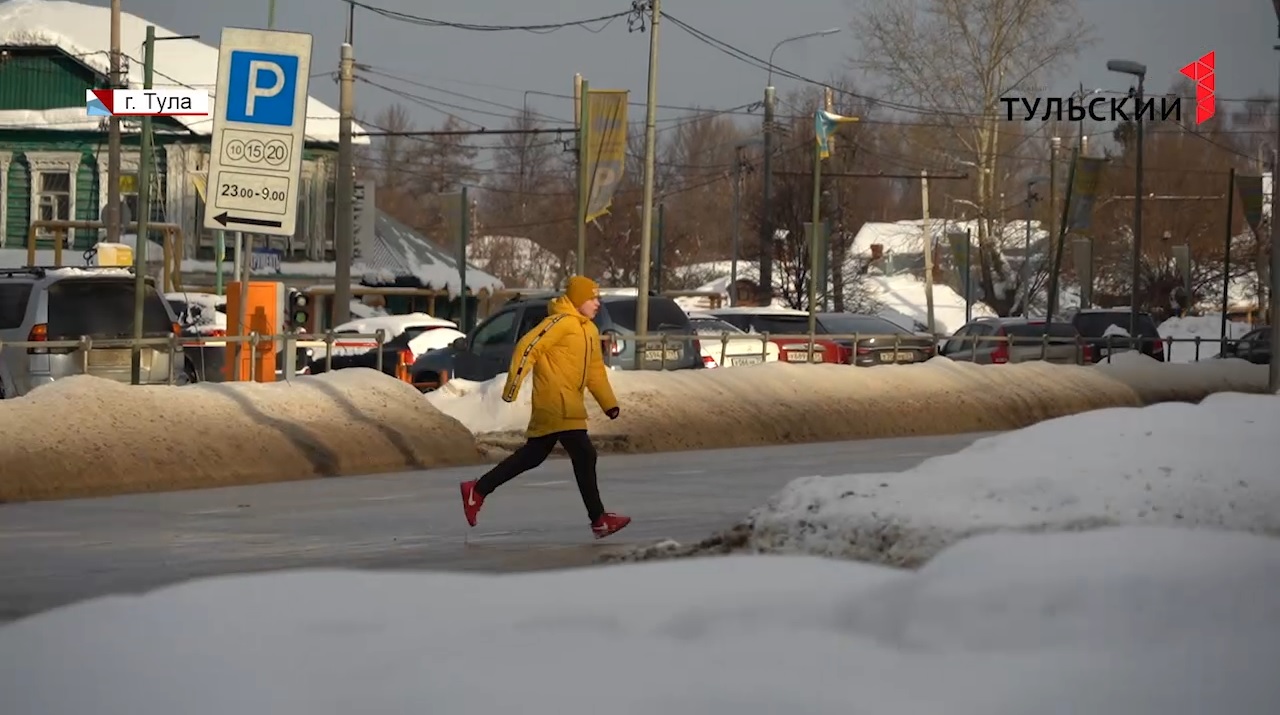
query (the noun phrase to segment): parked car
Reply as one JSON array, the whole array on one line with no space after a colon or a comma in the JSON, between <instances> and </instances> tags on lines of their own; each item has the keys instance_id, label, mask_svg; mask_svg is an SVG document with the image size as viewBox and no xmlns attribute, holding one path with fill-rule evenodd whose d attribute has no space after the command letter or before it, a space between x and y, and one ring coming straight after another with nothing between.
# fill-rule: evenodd
<instances>
[{"instance_id":1,"label":"parked car","mask_svg":"<svg viewBox=\"0 0 1280 715\"><path fill-rule=\"evenodd\" d=\"M405 335L405 347L413 353L414 358L431 350L447 347L466 334L458 330L456 322L420 312L400 315L385 315L351 320L332 328L335 334L334 357L364 354L372 350L378 345L374 338L342 337L346 335L373 335L379 330L385 331L386 341ZM322 359L324 355L321 350L317 357Z\"/></svg>"},{"instance_id":2,"label":"parked car","mask_svg":"<svg viewBox=\"0 0 1280 715\"><path fill-rule=\"evenodd\" d=\"M1023 318L978 318L961 327L943 345L940 354L952 360L985 364L1000 364L1039 361L1061 364L1086 364L1094 361L1093 349L1079 334L1072 324L1064 322L1047 323L1042 320Z\"/></svg>"},{"instance_id":3,"label":"parked car","mask_svg":"<svg viewBox=\"0 0 1280 715\"><path fill-rule=\"evenodd\" d=\"M708 313L694 312L689 315L692 326L700 337L702 359L706 367L741 366L779 361L780 348L774 343L763 341L749 337L737 337L748 335L743 331L729 323Z\"/></svg>"},{"instance_id":4,"label":"parked car","mask_svg":"<svg viewBox=\"0 0 1280 715\"><path fill-rule=\"evenodd\" d=\"M131 268L54 268L30 267L15 269L0 269L0 342L50 342L82 339L99 340L131 338L134 332L135 278ZM37 387L72 375L85 374L126 383L131 381L132 351L130 347L99 347L91 342L89 348L0 347L0 399L24 395ZM144 347L141 352L142 384L169 384L171 379L179 385L186 381L181 367L182 349L163 344ZM172 312L151 278L146 278L142 332L145 338L167 338L182 332Z\"/></svg>"},{"instance_id":5,"label":"parked car","mask_svg":"<svg viewBox=\"0 0 1280 715\"><path fill-rule=\"evenodd\" d=\"M430 351L417 358L409 370L410 381L424 391L433 390L453 378L481 381L491 379L507 371L516 342L548 316L548 302L558 294L549 291L518 296L505 304L467 335L445 348ZM601 297L601 308L594 321L601 334L605 360L611 369L702 369L701 345L687 315L671 298L654 295L649 296L648 335L664 333L672 338L665 343L652 337L640 346L636 340L636 295L604 293Z\"/></svg>"},{"instance_id":6,"label":"parked car","mask_svg":"<svg viewBox=\"0 0 1280 715\"><path fill-rule=\"evenodd\" d=\"M1141 353L1160 361L1166 361L1164 345L1154 320L1146 311L1138 314L1139 341L1130 340L1131 313L1129 309L1087 309L1078 311L1071 317L1071 323L1090 346L1097 361L1105 361L1109 354L1132 351L1134 342L1140 342L1138 348Z\"/></svg>"},{"instance_id":7,"label":"parked car","mask_svg":"<svg viewBox=\"0 0 1280 715\"><path fill-rule=\"evenodd\" d=\"M908 364L927 361L936 354L936 343L932 336L915 333L879 316L849 313L823 313L818 315L818 320L825 332L834 335L846 335L857 336L856 345L853 338L832 338L841 348L845 363L866 367L889 364Z\"/></svg>"},{"instance_id":8,"label":"parked car","mask_svg":"<svg viewBox=\"0 0 1280 715\"><path fill-rule=\"evenodd\" d=\"M710 310L705 313L723 320L748 333L770 333L770 341L779 346L781 362L809 363L809 339L786 338L776 339L771 335L796 336L808 334L808 312L793 309L770 307L732 307ZM814 338L813 362L842 363L842 351L839 345L830 339ZM820 322L816 327L816 334L826 333Z\"/></svg>"},{"instance_id":9,"label":"parked car","mask_svg":"<svg viewBox=\"0 0 1280 715\"><path fill-rule=\"evenodd\" d=\"M1228 342L1218 357L1242 359L1254 364L1264 364L1269 365L1271 358L1271 348L1270 341L1272 328L1268 326L1262 326L1246 334L1237 340Z\"/></svg>"}]
</instances>

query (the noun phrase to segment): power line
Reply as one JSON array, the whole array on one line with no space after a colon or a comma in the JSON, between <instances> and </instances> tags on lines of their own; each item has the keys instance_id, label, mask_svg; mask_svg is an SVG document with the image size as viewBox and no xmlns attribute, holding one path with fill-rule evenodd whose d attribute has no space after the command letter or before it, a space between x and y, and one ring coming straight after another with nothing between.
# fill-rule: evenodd
<instances>
[{"instance_id":1,"label":"power line","mask_svg":"<svg viewBox=\"0 0 1280 715\"><path fill-rule=\"evenodd\" d=\"M342 0L349 5L363 9L386 18L420 26L449 28L472 31L487 32L522 31L538 34L546 34L566 28L575 27L594 33L600 33L615 20L633 14L631 10L584 19L555 23L520 25L494 25L467 23L441 20L378 7L353 0ZM594 29L587 26L603 23L600 27Z\"/></svg>"}]
</instances>

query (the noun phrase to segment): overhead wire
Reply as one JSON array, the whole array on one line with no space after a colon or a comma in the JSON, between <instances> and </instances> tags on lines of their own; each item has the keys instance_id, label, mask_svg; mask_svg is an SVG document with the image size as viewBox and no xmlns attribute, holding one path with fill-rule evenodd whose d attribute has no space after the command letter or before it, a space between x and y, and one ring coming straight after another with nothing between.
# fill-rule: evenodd
<instances>
[{"instance_id":1,"label":"overhead wire","mask_svg":"<svg viewBox=\"0 0 1280 715\"><path fill-rule=\"evenodd\" d=\"M381 16L410 24L429 27L438 27L483 32L523 31L538 34L548 34L562 29L577 28L594 33L601 32L616 20L632 14L630 10L582 19L555 23L515 25L493 25L441 20L383 8L361 2L357 0L342 0L347 4ZM599 24L598 28L588 27Z\"/></svg>"}]
</instances>

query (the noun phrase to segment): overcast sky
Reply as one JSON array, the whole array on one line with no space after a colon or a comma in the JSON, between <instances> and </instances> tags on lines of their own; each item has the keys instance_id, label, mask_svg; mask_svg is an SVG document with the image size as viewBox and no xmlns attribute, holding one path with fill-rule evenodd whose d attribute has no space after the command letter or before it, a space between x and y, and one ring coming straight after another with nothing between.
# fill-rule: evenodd
<instances>
[{"instance_id":1,"label":"overcast sky","mask_svg":"<svg viewBox=\"0 0 1280 715\"><path fill-rule=\"evenodd\" d=\"M582 72L595 88L631 89L633 102L645 100L648 34L629 33L623 19L594 34L574 27L543 35L520 32L480 32L415 26L356 9L356 61L416 82L513 107L526 101L525 90L570 93L573 73ZM1276 89L1279 53L1275 53L1276 23L1273 7L1263 0L1080 0L1086 19L1095 25L1101 41L1088 55L1059 73L1054 94L1067 94L1075 85L1121 90L1128 86L1125 77L1105 71L1106 59L1123 58L1146 63L1153 92L1163 90L1178 77L1179 68L1210 50L1217 51L1218 95L1225 100ZM841 69L858 45L848 26L860 0L665 0L663 9L689 24L758 57L766 57L779 39L831 27L844 28L840 34L786 45L776 55L774 64L810 78L825 79ZM669 23L660 32L659 103L726 108L759 100L766 73L709 47ZM631 0L365 0L368 4L449 21L491 24L541 24L598 16L629 9ZM176 32L198 34L215 46L222 26L266 27L268 0L123 0L124 9ZM314 72L336 66L348 8L341 0L277 0L277 28L311 32L315 38ZM370 78L431 99L506 114L501 107L376 77ZM358 84L357 112L365 116L398 99L380 89ZM528 95L529 103L543 113L569 122L573 104L568 100ZM325 78L313 80L312 94L336 107L336 84ZM424 129L444 119L438 112L419 106L410 106L417 124ZM454 109L461 117L493 128L504 123L501 117ZM783 94L796 84L783 78L774 82ZM642 119L642 108L632 108L632 120Z\"/></svg>"}]
</instances>

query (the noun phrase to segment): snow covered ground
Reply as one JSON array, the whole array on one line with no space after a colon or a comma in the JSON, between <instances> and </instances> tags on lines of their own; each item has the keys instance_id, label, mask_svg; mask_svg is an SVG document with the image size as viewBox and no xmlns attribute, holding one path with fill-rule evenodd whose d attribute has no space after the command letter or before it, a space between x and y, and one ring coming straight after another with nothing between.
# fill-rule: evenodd
<instances>
[{"instance_id":1,"label":"snow covered ground","mask_svg":"<svg viewBox=\"0 0 1280 715\"><path fill-rule=\"evenodd\" d=\"M1215 313L1198 316L1180 317L1170 318L1159 325L1158 330L1162 338L1174 340L1173 344L1166 344L1166 359L1171 362L1191 362L1213 358L1221 352L1221 314ZM1254 328L1245 322L1227 321L1227 340L1237 340ZM1200 339L1197 358L1197 346L1193 341Z\"/></svg>"},{"instance_id":2,"label":"snow covered ground","mask_svg":"<svg viewBox=\"0 0 1280 715\"><path fill-rule=\"evenodd\" d=\"M101 598L0 627L0 684L6 715L49 715L54 713L219 715L256 712L291 715L519 713L533 715L597 712L738 715L890 713L897 715L1026 715L1030 713L1123 713L1127 715L1257 715L1280 707L1280 549L1276 540L1252 535L1133 528L1078 534L984 536L951 548L917 572L816 558L736 557L515 575L312 571L227 577L191 582L143 595Z\"/></svg>"},{"instance_id":3,"label":"snow covered ground","mask_svg":"<svg viewBox=\"0 0 1280 715\"><path fill-rule=\"evenodd\" d=\"M1280 397L1265 395L1217 394L1198 404L1170 403L1148 407L1099 410L1056 419L978 441L956 454L933 458L904 473L801 478L791 483L748 517L739 547L752 551L813 554L905 565L922 563L942 549L970 535L1002 530L1069 531L1112 525L1148 525L1221 528L1280 535L1280 444L1273 436L1280 417Z\"/></svg>"}]
</instances>

